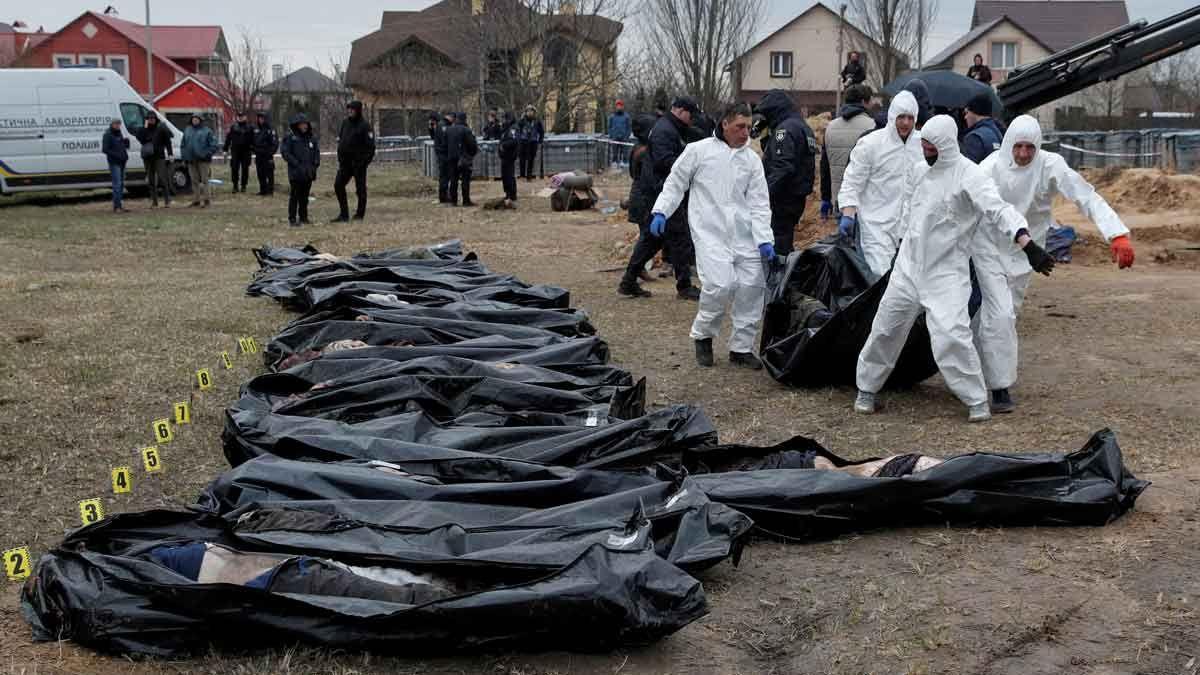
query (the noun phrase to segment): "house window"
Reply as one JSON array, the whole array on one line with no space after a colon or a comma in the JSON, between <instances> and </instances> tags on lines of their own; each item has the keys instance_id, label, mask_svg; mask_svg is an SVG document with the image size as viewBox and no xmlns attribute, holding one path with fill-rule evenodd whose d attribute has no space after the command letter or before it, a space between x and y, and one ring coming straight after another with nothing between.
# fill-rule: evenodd
<instances>
[{"instance_id":1,"label":"house window","mask_svg":"<svg viewBox=\"0 0 1200 675\"><path fill-rule=\"evenodd\" d=\"M109 68L116 72L123 78L128 79L128 56L110 55L106 57L108 69Z\"/></svg>"},{"instance_id":2,"label":"house window","mask_svg":"<svg viewBox=\"0 0 1200 675\"><path fill-rule=\"evenodd\" d=\"M770 76L776 78L790 78L793 74L793 52L770 52Z\"/></svg>"},{"instance_id":3,"label":"house window","mask_svg":"<svg viewBox=\"0 0 1200 675\"><path fill-rule=\"evenodd\" d=\"M79 57L78 65L86 67L98 68L101 67L102 59L100 55L88 54L80 54Z\"/></svg>"},{"instance_id":4,"label":"house window","mask_svg":"<svg viewBox=\"0 0 1200 675\"><path fill-rule=\"evenodd\" d=\"M1011 70L1017 66L1017 43L1013 42L993 42L991 45L991 57L989 65L992 69L1007 70Z\"/></svg>"},{"instance_id":5,"label":"house window","mask_svg":"<svg viewBox=\"0 0 1200 675\"><path fill-rule=\"evenodd\" d=\"M55 54L53 57L54 68L66 68L75 65L75 56L72 54Z\"/></svg>"}]
</instances>

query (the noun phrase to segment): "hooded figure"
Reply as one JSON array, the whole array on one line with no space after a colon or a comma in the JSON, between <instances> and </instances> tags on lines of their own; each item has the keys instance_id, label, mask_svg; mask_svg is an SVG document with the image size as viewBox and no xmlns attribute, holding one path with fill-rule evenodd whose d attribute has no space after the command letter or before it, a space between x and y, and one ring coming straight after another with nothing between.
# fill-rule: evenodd
<instances>
[{"instance_id":1,"label":"hooded figure","mask_svg":"<svg viewBox=\"0 0 1200 675\"><path fill-rule=\"evenodd\" d=\"M267 114L261 111L256 113L256 124L253 130L253 138L252 142L257 179L259 186L258 196L265 196L273 194L275 183L275 167L273 158L279 146L279 140L276 132L271 125Z\"/></svg>"},{"instance_id":2,"label":"hooded figure","mask_svg":"<svg viewBox=\"0 0 1200 675\"><path fill-rule=\"evenodd\" d=\"M826 218L833 212L845 171L850 159L850 154L859 139L866 133L874 129L874 121L866 109L865 104L870 97L870 90L863 85L855 85L846 90L844 105L838 110L838 117L830 122L825 131L820 160L821 203L821 217Z\"/></svg>"},{"instance_id":3,"label":"hooded figure","mask_svg":"<svg viewBox=\"0 0 1200 675\"><path fill-rule=\"evenodd\" d=\"M933 114L933 107L928 87L924 81L918 78L910 81L903 90L912 94L917 104L916 128L920 130ZM887 115L881 112L876 118L876 128L883 128L888 120Z\"/></svg>"},{"instance_id":4,"label":"hooded figure","mask_svg":"<svg viewBox=\"0 0 1200 675\"><path fill-rule=\"evenodd\" d=\"M347 106L347 116L343 121L339 129L337 150L338 170L335 177L334 188L339 207L339 214L330 222L346 222L350 220L348 197L346 188L350 181L354 180L356 195L356 208L353 218L361 221L365 216L368 192L367 181L367 168L374 158L376 151L376 144L373 129L363 115L363 102L353 99Z\"/></svg>"},{"instance_id":5,"label":"hooded figure","mask_svg":"<svg viewBox=\"0 0 1200 675\"><path fill-rule=\"evenodd\" d=\"M689 335L696 343L697 361L703 366L712 366L712 339L717 336L725 313L730 304L733 327L729 342L730 362L754 369L762 368L752 350L765 298L764 257L768 262L775 257L772 241L770 200L762 164L748 146L751 112L746 104L731 105L722 116L717 135L688 145L673 165L652 211L661 228L688 194L688 219L696 255L696 268L701 280L700 305Z\"/></svg>"},{"instance_id":6,"label":"hooded figure","mask_svg":"<svg viewBox=\"0 0 1200 675\"><path fill-rule=\"evenodd\" d=\"M640 178L644 171L653 171L652 167L647 167L649 140L650 133L657 120L656 116L649 114L642 114L635 117L632 121L632 128L633 134L637 141L629 156L631 184L628 199L627 221L636 225L641 225L649 219L651 203Z\"/></svg>"},{"instance_id":7,"label":"hooded figure","mask_svg":"<svg viewBox=\"0 0 1200 675\"><path fill-rule=\"evenodd\" d=\"M951 117L940 115L933 117L922 131L923 153L928 166L922 166L906 187L901 218L902 241L890 279L873 321L870 334L859 356L856 376L859 393L853 408L860 413L875 412L875 394L885 385L906 342L912 325L923 310L926 317L933 356L948 387L969 407L969 422L990 419L987 392L971 329L967 306L971 293L969 262L972 237L977 224L1025 248L1032 266L1048 274L1054 263L1029 237L1025 219L1012 206L1002 200L991 178L979 167L961 155L957 140L957 126Z\"/></svg>"},{"instance_id":8,"label":"hooded figure","mask_svg":"<svg viewBox=\"0 0 1200 675\"><path fill-rule=\"evenodd\" d=\"M448 204L457 205L460 184L462 191L462 206L473 206L470 196L470 187L473 164L478 148L476 137L466 122L466 112L458 112L455 116L455 123L446 130L447 160L451 174L448 192Z\"/></svg>"},{"instance_id":9,"label":"hooded figure","mask_svg":"<svg viewBox=\"0 0 1200 675\"><path fill-rule=\"evenodd\" d=\"M189 125L184 131L180 147L181 157L187 165L192 185L193 199L191 206L209 206L211 197L211 161L219 147L215 135L212 130L203 124L203 117L197 112L191 116Z\"/></svg>"},{"instance_id":10,"label":"hooded figure","mask_svg":"<svg viewBox=\"0 0 1200 675\"><path fill-rule=\"evenodd\" d=\"M290 132L284 139L280 146L280 153L286 164L290 187L288 209L289 225L308 224L308 198L320 164L320 152L318 143L313 134L311 127L304 113L299 113L290 118Z\"/></svg>"},{"instance_id":11,"label":"hooded figure","mask_svg":"<svg viewBox=\"0 0 1200 675\"><path fill-rule=\"evenodd\" d=\"M762 160L770 196L772 215L771 227L775 234L774 245L778 255L786 256L792 252L796 226L803 214L806 198L812 191L814 179L817 149L814 135L786 92L776 89L766 93L758 106L758 112L763 115L770 129L770 135L764 148Z\"/></svg>"},{"instance_id":12,"label":"hooded figure","mask_svg":"<svg viewBox=\"0 0 1200 675\"><path fill-rule=\"evenodd\" d=\"M249 178L249 169L253 153L254 135L254 127L248 122L244 111L238 111L235 123L231 126L226 134L223 150L228 155L231 169L231 181L233 185L233 192L244 192Z\"/></svg>"},{"instance_id":13,"label":"hooded figure","mask_svg":"<svg viewBox=\"0 0 1200 675\"><path fill-rule=\"evenodd\" d=\"M1032 240L1043 247L1053 219L1051 211L1055 195L1061 195L1074 202L1082 214L1091 220L1111 244L1114 260L1123 268L1133 264L1133 250L1128 238L1129 231L1106 201L1056 153L1041 149L1042 131L1036 119L1027 114L1015 119L1004 136L1000 150L987 157L980 166L996 184L1000 197L1025 217ZM974 237L971 254L984 301L975 317L975 338L982 361L984 378L991 391L993 412L1010 412L1014 406L1008 388L1014 384L1017 376L1018 344L1015 322L1033 271L1025 255L1009 240L990 229L980 228Z\"/></svg>"},{"instance_id":14,"label":"hooded figure","mask_svg":"<svg viewBox=\"0 0 1200 675\"><path fill-rule=\"evenodd\" d=\"M888 122L884 128L864 135L853 148L837 196L838 207L843 211L838 228L847 236L853 234L854 219L857 218L857 244L872 272L879 278L890 268L898 246L903 187L924 162L921 146L921 133L914 129L919 109L916 99L909 91L902 91L892 100L888 110Z\"/></svg>"}]
</instances>

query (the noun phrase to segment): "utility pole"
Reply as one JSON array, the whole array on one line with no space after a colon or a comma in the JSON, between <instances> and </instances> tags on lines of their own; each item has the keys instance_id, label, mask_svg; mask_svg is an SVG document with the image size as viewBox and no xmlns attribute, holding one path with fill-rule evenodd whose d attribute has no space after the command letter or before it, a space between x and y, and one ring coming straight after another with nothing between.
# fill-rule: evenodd
<instances>
[{"instance_id":1,"label":"utility pole","mask_svg":"<svg viewBox=\"0 0 1200 675\"><path fill-rule=\"evenodd\" d=\"M923 50L925 17L924 12L924 0L918 0L917 35L917 66L916 70L920 71L923 65Z\"/></svg>"},{"instance_id":2,"label":"utility pole","mask_svg":"<svg viewBox=\"0 0 1200 675\"><path fill-rule=\"evenodd\" d=\"M478 80L478 124L476 128L481 133L486 119L485 103L486 99L485 92L485 80L487 72L488 54L484 0L472 0L472 13L476 16L479 26L479 50L480 56Z\"/></svg>"},{"instance_id":3,"label":"utility pole","mask_svg":"<svg viewBox=\"0 0 1200 675\"><path fill-rule=\"evenodd\" d=\"M834 69L840 68L844 61L844 36L845 14L847 10L847 6L844 2L839 9L839 22L837 47L838 59ZM843 99L843 83L839 69L837 77L836 99L834 104L835 114Z\"/></svg>"},{"instance_id":4,"label":"utility pole","mask_svg":"<svg viewBox=\"0 0 1200 675\"><path fill-rule=\"evenodd\" d=\"M147 71L149 95L149 99L152 104L154 97L153 56L152 36L150 8L150 0L145 0L146 28L146 40L147 46L146 50L147 58Z\"/></svg>"}]
</instances>

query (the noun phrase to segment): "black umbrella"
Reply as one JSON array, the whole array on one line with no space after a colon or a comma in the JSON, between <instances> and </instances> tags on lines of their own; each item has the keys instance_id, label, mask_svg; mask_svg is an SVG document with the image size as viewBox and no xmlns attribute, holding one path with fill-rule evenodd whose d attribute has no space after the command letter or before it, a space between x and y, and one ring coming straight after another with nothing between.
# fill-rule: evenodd
<instances>
[{"instance_id":1,"label":"black umbrella","mask_svg":"<svg viewBox=\"0 0 1200 675\"><path fill-rule=\"evenodd\" d=\"M992 100L993 117L999 117L1003 109L1003 104L991 86L950 70L931 70L929 71L911 72L900 76L885 85L882 90L886 94L893 96L904 90L905 86L914 79L921 79L929 90L932 106L950 108L964 108L971 99L981 93L989 94Z\"/></svg>"}]
</instances>

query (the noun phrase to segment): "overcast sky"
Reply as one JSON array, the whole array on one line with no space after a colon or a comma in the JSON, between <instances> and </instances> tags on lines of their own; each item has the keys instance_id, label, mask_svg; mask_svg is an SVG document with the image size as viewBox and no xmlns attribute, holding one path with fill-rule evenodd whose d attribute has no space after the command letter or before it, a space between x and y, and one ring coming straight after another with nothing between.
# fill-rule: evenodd
<instances>
[{"instance_id":1,"label":"overcast sky","mask_svg":"<svg viewBox=\"0 0 1200 675\"><path fill-rule=\"evenodd\" d=\"M308 65L327 70L332 58L347 59L351 41L378 28L383 10L420 9L433 4L432 0L354 0L332 3L327 0L210 0L202 3L150 0L153 23L182 24L221 24L231 42L246 28L263 36L273 61L295 68ZM22 20L31 27L43 26L51 32L60 28L88 7L101 12L109 3L102 0L94 5L82 4L75 0L39 0L35 4L7 3L4 11L14 16L0 16L0 21ZM930 40L926 54L935 54L969 28L973 3L965 0L940 0L939 19L929 32ZM1195 0L1126 0L1131 20L1142 18L1157 20L1195 5ZM807 0L766 0L771 14L755 31L760 37L777 28L811 5ZM145 20L144 1L110 0L124 19L141 22ZM824 3L835 8L839 2L832 0Z\"/></svg>"}]
</instances>

